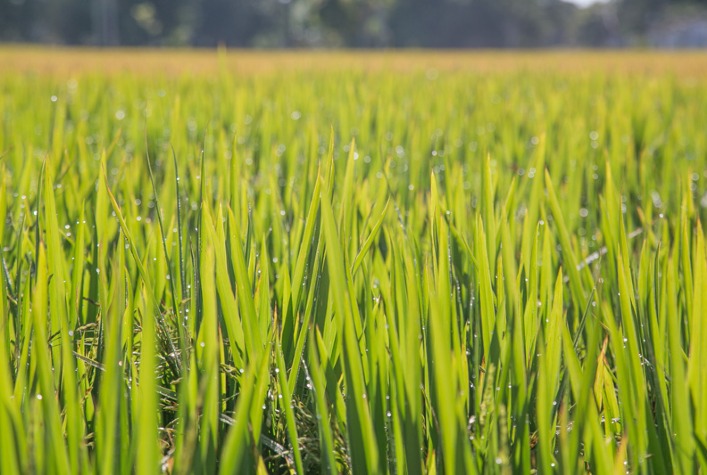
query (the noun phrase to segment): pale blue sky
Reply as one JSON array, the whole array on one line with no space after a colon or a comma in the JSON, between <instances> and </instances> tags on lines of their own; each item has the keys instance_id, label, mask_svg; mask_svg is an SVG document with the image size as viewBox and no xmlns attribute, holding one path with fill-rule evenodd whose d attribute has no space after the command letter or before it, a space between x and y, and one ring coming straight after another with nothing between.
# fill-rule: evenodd
<instances>
[{"instance_id":1,"label":"pale blue sky","mask_svg":"<svg viewBox=\"0 0 707 475\"><path fill-rule=\"evenodd\" d=\"M566 0L572 3L574 3L580 6L586 6L590 5L594 3L607 3L605 2L609 0Z\"/></svg>"}]
</instances>

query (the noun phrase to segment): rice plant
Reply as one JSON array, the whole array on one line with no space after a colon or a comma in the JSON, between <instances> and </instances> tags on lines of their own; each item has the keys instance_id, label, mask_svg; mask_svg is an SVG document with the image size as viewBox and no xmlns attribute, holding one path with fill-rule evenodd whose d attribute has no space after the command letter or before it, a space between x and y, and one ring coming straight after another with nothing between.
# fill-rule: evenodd
<instances>
[{"instance_id":1,"label":"rice plant","mask_svg":"<svg viewBox=\"0 0 707 475\"><path fill-rule=\"evenodd\" d=\"M551 55L341 55L293 55L240 53L206 56L213 75L146 64L128 71L104 70L88 54L63 51L41 66L9 49L0 58L17 67L0 72L0 230L2 266L0 292L0 473L8 473L604 473L704 473L707 467L707 265L703 219L707 219L707 57L696 53L657 70L661 55L625 53L630 67L616 67L617 56L582 53ZM131 65L129 52L114 56Z\"/></svg>"}]
</instances>

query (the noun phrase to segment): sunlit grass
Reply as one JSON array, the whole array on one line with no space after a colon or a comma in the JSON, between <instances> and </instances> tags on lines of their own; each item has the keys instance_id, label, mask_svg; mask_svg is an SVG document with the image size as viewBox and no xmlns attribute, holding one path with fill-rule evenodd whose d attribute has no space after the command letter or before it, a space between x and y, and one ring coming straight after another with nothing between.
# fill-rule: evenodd
<instances>
[{"instance_id":1,"label":"sunlit grass","mask_svg":"<svg viewBox=\"0 0 707 475\"><path fill-rule=\"evenodd\" d=\"M0 235L2 242L0 325L0 472L233 473L271 472L446 473L699 472L707 467L707 353L702 344L707 334L707 262L702 221L707 217L707 60L704 55L557 53L480 54L246 53L47 51L22 48L1 50L0 99Z\"/></svg>"}]
</instances>

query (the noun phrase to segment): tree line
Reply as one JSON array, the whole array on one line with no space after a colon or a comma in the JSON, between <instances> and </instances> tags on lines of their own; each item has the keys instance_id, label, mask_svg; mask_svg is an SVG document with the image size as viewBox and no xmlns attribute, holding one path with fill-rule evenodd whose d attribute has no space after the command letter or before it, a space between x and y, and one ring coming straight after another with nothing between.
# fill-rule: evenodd
<instances>
[{"instance_id":1,"label":"tree line","mask_svg":"<svg viewBox=\"0 0 707 475\"><path fill-rule=\"evenodd\" d=\"M615 0L582 8L563 0L0 0L0 41L84 45L127 46L185 46L212 47L218 45L237 47L355 47L365 48L388 47L489 47L619 46L641 44L648 32L667 17L683 10L687 18L707 8L707 0Z\"/></svg>"}]
</instances>

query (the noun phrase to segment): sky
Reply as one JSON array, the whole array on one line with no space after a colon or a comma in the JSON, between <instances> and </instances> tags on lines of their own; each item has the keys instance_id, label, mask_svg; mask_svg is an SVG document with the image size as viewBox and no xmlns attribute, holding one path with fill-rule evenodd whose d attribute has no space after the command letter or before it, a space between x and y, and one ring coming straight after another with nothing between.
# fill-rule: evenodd
<instances>
[{"instance_id":1,"label":"sky","mask_svg":"<svg viewBox=\"0 0 707 475\"><path fill-rule=\"evenodd\" d=\"M583 7L590 5L594 3L604 3L609 0L565 0Z\"/></svg>"}]
</instances>

